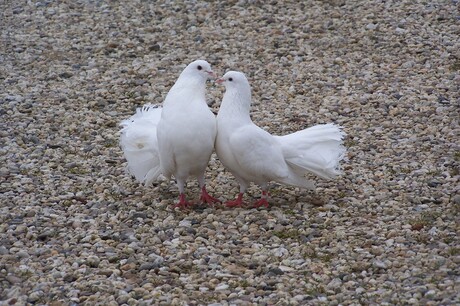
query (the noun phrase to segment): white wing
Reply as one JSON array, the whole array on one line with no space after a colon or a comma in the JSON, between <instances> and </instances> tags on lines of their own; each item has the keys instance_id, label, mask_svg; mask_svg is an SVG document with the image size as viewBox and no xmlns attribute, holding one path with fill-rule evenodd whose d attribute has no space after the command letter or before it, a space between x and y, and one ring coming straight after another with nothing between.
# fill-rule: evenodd
<instances>
[{"instance_id":1,"label":"white wing","mask_svg":"<svg viewBox=\"0 0 460 306\"><path fill-rule=\"evenodd\" d=\"M237 129L229 138L229 147L233 154L239 166L236 174L249 181L253 181L256 183L264 183L273 180L281 180L288 175L288 169L283 156L281 147L277 140L267 132L253 124L249 124Z\"/></svg>"}]
</instances>

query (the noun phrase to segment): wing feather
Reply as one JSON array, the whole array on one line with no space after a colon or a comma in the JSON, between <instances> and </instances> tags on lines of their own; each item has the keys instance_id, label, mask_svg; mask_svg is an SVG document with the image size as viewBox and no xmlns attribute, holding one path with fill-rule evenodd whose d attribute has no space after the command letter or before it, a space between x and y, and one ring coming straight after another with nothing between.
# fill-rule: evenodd
<instances>
[{"instance_id":1,"label":"wing feather","mask_svg":"<svg viewBox=\"0 0 460 306\"><path fill-rule=\"evenodd\" d=\"M288 174L287 166L284 159L281 147L277 140L267 132L252 124L238 128L232 135L229 140L229 144L236 160L241 168L242 176L249 180L256 182L278 180L287 176Z\"/></svg>"}]
</instances>

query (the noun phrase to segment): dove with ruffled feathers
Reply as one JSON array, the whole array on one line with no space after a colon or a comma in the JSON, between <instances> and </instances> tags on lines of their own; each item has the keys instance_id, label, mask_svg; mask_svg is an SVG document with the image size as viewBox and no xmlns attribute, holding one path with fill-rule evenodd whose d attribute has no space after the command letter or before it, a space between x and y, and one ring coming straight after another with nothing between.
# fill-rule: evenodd
<instances>
[{"instance_id":1,"label":"dove with ruffled feathers","mask_svg":"<svg viewBox=\"0 0 460 306\"><path fill-rule=\"evenodd\" d=\"M206 80L216 77L209 63L203 60L197 60L188 65L182 72L177 80L168 93L163 103L163 107L148 106L138 111L134 116L122 122L123 129L121 139L121 145L128 163L128 169L140 182L149 183L157 179L161 175L169 179L174 176L179 190L179 202L175 205L182 208L192 206L185 196L185 183L190 176L197 178L201 191L200 201L211 204L220 201L207 194L204 175L208 162L213 151L217 129L215 116L209 108L206 102Z\"/></svg>"}]
</instances>

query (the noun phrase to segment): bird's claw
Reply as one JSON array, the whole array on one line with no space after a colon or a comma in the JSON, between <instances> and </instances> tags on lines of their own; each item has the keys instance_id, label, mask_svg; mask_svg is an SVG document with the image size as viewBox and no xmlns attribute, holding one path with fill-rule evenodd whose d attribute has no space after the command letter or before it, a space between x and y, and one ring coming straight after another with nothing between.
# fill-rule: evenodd
<instances>
[{"instance_id":1,"label":"bird's claw","mask_svg":"<svg viewBox=\"0 0 460 306\"><path fill-rule=\"evenodd\" d=\"M203 185L201 192L200 201L207 204L212 205L216 203L220 203L221 201L218 199L213 197L208 194L205 187Z\"/></svg>"},{"instance_id":2,"label":"bird's claw","mask_svg":"<svg viewBox=\"0 0 460 306\"><path fill-rule=\"evenodd\" d=\"M233 201L227 201L225 204L226 207L234 208L235 207L242 207L243 203L242 201L235 200Z\"/></svg>"},{"instance_id":3,"label":"bird's claw","mask_svg":"<svg viewBox=\"0 0 460 306\"><path fill-rule=\"evenodd\" d=\"M228 201L225 203L226 207L241 207L243 204L243 193L239 193L236 199L232 201Z\"/></svg>"},{"instance_id":4,"label":"bird's claw","mask_svg":"<svg viewBox=\"0 0 460 306\"><path fill-rule=\"evenodd\" d=\"M213 197L206 193L207 194L202 193L202 195L200 197L200 201L207 204L212 205L216 203L220 203L221 201L218 199Z\"/></svg>"},{"instance_id":5,"label":"bird's claw","mask_svg":"<svg viewBox=\"0 0 460 306\"><path fill-rule=\"evenodd\" d=\"M179 202L173 206L175 207L173 208L177 208L184 209L193 206L193 204L189 202L185 199L185 195L184 194L180 194L179 198Z\"/></svg>"},{"instance_id":6,"label":"bird's claw","mask_svg":"<svg viewBox=\"0 0 460 306\"><path fill-rule=\"evenodd\" d=\"M259 208L259 207L263 206L267 208L269 207L269 206L268 202L266 198L261 198L261 199L257 201L254 205L255 208Z\"/></svg>"}]
</instances>

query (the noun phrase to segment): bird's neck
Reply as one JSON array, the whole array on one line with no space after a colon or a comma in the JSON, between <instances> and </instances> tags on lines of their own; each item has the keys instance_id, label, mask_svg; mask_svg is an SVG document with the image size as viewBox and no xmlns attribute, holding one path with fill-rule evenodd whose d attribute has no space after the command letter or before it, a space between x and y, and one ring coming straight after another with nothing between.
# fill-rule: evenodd
<instances>
[{"instance_id":1,"label":"bird's neck","mask_svg":"<svg viewBox=\"0 0 460 306\"><path fill-rule=\"evenodd\" d=\"M189 105L191 103L195 101L206 101L205 92L206 86L206 82L199 78L185 79L187 78L179 78L169 92L164 104L169 104L169 103Z\"/></svg>"},{"instance_id":2,"label":"bird's neck","mask_svg":"<svg viewBox=\"0 0 460 306\"><path fill-rule=\"evenodd\" d=\"M251 94L250 90L235 90L227 90L223 98L218 114L219 117L224 118L228 120L235 120L247 122L251 122L250 116Z\"/></svg>"}]
</instances>

